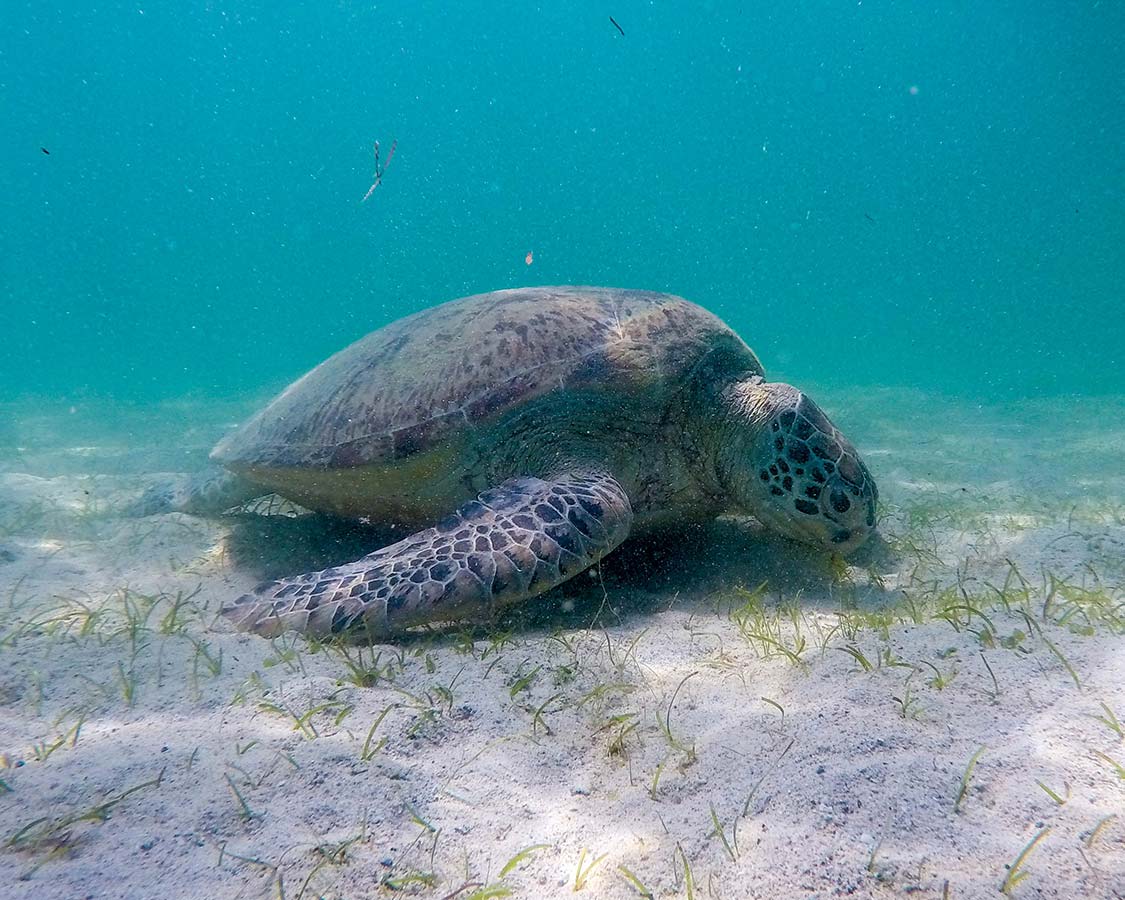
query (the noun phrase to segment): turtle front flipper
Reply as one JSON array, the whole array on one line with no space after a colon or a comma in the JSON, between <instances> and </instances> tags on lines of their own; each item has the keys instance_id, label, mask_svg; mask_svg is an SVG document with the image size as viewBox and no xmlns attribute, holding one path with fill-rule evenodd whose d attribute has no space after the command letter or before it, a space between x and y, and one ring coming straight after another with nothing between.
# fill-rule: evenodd
<instances>
[{"instance_id":1,"label":"turtle front flipper","mask_svg":"<svg viewBox=\"0 0 1125 900\"><path fill-rule=\"evenodd\" d=\"M633 515L627 494L613 478L604 472L569 471L548 482L531 476L512 479L470 501L435 527L421 531L352 563L262 585L222 611L237 627L269 637L292 629L318 637L341 634L378 641L420 625L490 617L501 608L539 595L593 565L627 538Z\"/></svg>"}]
</instances>

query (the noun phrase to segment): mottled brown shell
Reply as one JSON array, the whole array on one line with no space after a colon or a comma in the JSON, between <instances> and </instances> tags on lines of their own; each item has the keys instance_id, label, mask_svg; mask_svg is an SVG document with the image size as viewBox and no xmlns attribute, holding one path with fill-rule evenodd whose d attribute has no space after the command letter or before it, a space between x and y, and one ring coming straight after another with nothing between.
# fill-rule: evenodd
<instances>
[{"instance_id":1,"label":"mottled brown shell","mask_svg":"<svg viewBox=\"0 0 1125 900\"><path fill-rule=\"evenodd\" d=\"M215 448L211 457L233 468L344 468L393 462L424 452L472 427L483 427L546 393L599 385L643 387L661 379L680 378L716 348L733 355L742 369L762 370L750 349L716 316L682 298L653 292L583 287L541 287L494 292L460 299L400 319L364 337L309 372Z\"/></svg>"}]
</instances>

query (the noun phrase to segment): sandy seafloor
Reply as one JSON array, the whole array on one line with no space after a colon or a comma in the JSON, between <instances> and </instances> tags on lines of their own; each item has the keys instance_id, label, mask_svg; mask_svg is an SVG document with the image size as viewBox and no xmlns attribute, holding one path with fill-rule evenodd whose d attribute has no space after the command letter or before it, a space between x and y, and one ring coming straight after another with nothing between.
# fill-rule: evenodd
<instances>
[{"instance_id":1,"label":"sandy seafloor","mask_svg":"<svg viewBox=\"0 0 1125 900\"><path fill-rule=\"evenodd\" d=\"M212 442L258 404L196 401L124 409L106 404L21 404L0 408L0 898L192 898L545 897L931 897L1067 898L1125 897L1125 565L1125 401L1075 398L978 407L900 391L813 392L863 453L881 488L881 538L842 566L733 517L698 533L640 543L495 627L359 650L234 634L215 615L220 604L263 578L359 557L380 535L310 517L124 517L120 510L157 476L201 467Z\"/></svg>"}]
</instances>

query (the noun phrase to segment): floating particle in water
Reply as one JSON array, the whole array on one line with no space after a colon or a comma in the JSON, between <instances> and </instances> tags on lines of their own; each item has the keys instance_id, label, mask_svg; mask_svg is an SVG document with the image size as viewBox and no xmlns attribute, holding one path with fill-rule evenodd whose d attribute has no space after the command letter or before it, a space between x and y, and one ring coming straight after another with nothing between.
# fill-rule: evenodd
<instances>
[{"instance_id":1,"label":"floating particle in water","mask_svg":"<svg viewBox=\"0 0 1125 900\"><path fill-rule=\"evenodd\" d=\"M526 265L531 266L534 260L532 251L528 251L526 255L524 260Z\"/></svg>"},{"instance_id":2,"label":"floating particle in water","mask_svg":"<svg viewBox=\"0 0 1125 900\"><path fill-rule=\"evenodd\" d=\"M385 162L380 163L380 148L379 141L374 141L374 154L375 162L374 181L360 202L365 202L369 199L381 182L386 170L389 166L394 155L397 144L397 139L392 141L392 144L387 156Z\"/></svg>"}]
</instances>

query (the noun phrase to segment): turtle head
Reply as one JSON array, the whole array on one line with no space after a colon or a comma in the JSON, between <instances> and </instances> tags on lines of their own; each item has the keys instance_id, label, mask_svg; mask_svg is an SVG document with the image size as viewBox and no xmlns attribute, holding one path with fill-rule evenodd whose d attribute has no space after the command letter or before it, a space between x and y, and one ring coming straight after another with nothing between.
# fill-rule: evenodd
<instances>
[{"instance_id":1,"label":"turtle head","mask_svg":"<svg viewBox=\"0 0 1125 900\"><path fill-rule=\"evenodd\" d=\"M719 477L737 504L769 527L802 542L844 553L861 545L874 530L877 487L856 450L809 397L790 385L753 378L733 384L725 395L728 428L719 455Z\"/></svg>"}]
</instances>

